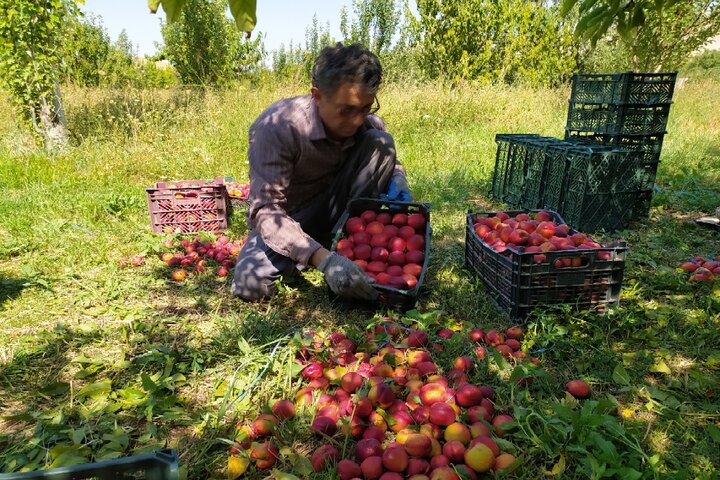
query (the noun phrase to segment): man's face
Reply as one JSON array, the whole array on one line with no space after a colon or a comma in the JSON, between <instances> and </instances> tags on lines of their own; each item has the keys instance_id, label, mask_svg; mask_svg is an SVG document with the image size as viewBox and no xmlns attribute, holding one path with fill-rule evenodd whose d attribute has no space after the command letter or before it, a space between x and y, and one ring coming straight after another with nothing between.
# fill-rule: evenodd
<instances>
[{"instance_id":1,"label":"man's face","mask_svg":"<svg viewBox=\"0 0 720 480\"><path fill-rule=\"evenodd\" d=\"M319 114L328 135L334 138L342 138L354 135L369 113L374 110L373 105L376 99L375 95L368 94L358 85L350 83L344 83L331 95L315 87L310 90L318 108Z\"/></svg>"}]
</instances>

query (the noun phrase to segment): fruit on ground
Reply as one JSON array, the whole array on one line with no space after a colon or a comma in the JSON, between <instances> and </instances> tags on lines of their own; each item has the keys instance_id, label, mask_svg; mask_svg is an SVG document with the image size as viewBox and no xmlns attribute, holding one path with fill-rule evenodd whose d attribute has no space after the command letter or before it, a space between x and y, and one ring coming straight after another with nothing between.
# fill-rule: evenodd
<instances>
[{"instance_id":1,"label":"fruit on ground","mask_svg":"<svg viewBox=\"0 0 720 480\"><path fill-rule=\"evenodd\" d=\"M566 391L570 393L574 397L578 399L585 399L590 397L590 389L588 384L584 381L579 379L569 381L566 385Z\"/></svg>"},{"instance_id":2,"label":"fruit on ground","mask_svg":"<svg viewBox=\"0 0 720 480\"><path fill-rule=\"evenodd\" d=\"M311 464L315 472L319 472L323 470L332 463L339 458L339 452L333 445L322 445L313 452L311 459Z\"/></svg>"},{"instance_id":3,"label":"fruit on ground","mask_svg":"<svg viewBox=\"0 0 720 480\"><path fill-rule=\"evenodd\" d=\"M285 419L289 418L293 416L295 412L295 408L292 402L288 400L283 399L275 402L272 407L272 411L278 419Z\"/></svg>"},{"instance_id":4,"label":"fruit on ground","mask_svg":"<svg viewBox=\"0 0 720 480\"><path fill-rule=\"evenodd\" d=\"M495 460L495 456L489 447L482 443L477 443L465 452L464 459L466 464L476 472L480 473L489 471L493 467Z\"/></svg>"}]
</instances>

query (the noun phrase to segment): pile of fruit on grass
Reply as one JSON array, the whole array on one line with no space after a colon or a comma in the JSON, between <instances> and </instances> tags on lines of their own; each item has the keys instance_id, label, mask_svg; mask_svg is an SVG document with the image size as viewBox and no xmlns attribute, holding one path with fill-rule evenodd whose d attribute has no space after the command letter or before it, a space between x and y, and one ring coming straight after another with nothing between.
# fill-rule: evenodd
<instances>
[{"instance_id":1,"label":"pile of fruit on grass","mask_svg":"<svg viewBox=\"0 0 720 480\"><path fill-rule=\"evenodd\" d=\"M510 251L518 253L521 246L527 253L537 253L532 258L537 264L546 262L546 252L556 251L591 250L604 247L587 235L571 229L567 224L556 221L560 218L547 210L527 213L519 213L513 216L507 212L499 212L493 215L485 216L478 214L475 218L473 227L479 238L499 253ZM556 268L567 267L578 267L582 265L582 258L565 257L556 259ZM605 251L599 251L598 260L609 260L612 253Z\"/></svg>"},{"instance_id":2,"label":"pile of fruit on grass","mask_svg":"<svg viewBox=\"0 0 720 480\"><path fill-rule=\"evenodd\" d=\"M201 273L209 269L221 277L225 277L234 266L238 255L246 239L232 240L224 235L214 235L210 234L205 236L197 236L192 239L183 239L179 240L167 239L162 242L165 251L160 254L161 260L166 263L171 270L169 275L172 280L180 282L186 279L189 275Z\"/></svg>"},{"instance_id":3,"label":"pile of fruit on grass","mask_svg":"<svg viewBox=\"0 0 720 480\"><path fill-rule=\"evenodd\" d=\"M704 258L700 256L695 256L690 260L681 264L681 269L690 273L689 282L702 282L711 281L720 278L720 255L715 255L717 256Z\"/></svg>"},{"instance_id":4,"label":"pile of fruit on grass","mask_svg":"<svg viewBox=\"0 0 720 480\"><path fill-rule=\"evenodd\" d=\"M421 213L401 213L377 212L373 210L367 210L358 215L347 219L344 229L345 237L338 240L336 247L337 253L354 261L378 284L401 289L411 289L416 286L423 270L426 242L426 217Z\"/></svg>"},{"instance_id":5,"label":"pile of fruit on grass","mask_svg":"<svg viewBox=\"0 0 720 480\"><path fill-rule=\"evenodd\" d=\"M313 472L334 470L340 479L423 480L477 479L485 472L511 472L522 463L515 446L504 437L513 424L506 405L498 412L494 387L470 383L467 379L479 377L472 370L481 368L487 356L501 356L508 362L528 366L529 373L541 362L522 350L523 330L515 325L504 332L477 328L462 332L434 325L426 330L434 332L432 338L416 324L409 328L391 321L378 324L363 338L357 342L341 333L333 333L324 339L313 332L305 333L297 342L296 360L300 366L301 385L293 400L280 399L270 403L271 407L257 417L237 425L235 444L231 447L228 467L231 480L248 471L261 471L274 468L277 478L305 478ZM298 418L306 418L315 439L308 462L289 461L283 442L293 435L291 424L297 429ZM587 398L591 394L588 386L582 379L567 383L566 390L577 398ZM447 356L444 342L452 342L453 349L459 345L473 356ZM448 365L439 365L433 357L446 357ZM519 383L532 381L530 374L514 380ZM292 470L297 477L283 473L279 469Z\"/></svg>"}]
</instances>

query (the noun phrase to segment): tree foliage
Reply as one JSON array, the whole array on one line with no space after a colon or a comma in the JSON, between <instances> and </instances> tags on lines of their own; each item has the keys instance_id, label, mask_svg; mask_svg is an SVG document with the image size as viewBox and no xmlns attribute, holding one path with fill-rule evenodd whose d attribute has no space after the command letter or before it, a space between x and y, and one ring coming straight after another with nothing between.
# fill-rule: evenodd
<instances>
[{"instance_id":1,"label":"tree foliage","mask_svg":"<svg viewBox=\"0 0 720 480\"><path fill-rule=\"evenodd\" d=\"M720 31L720 0L635 0L620 2L616 0L585 0L578 4L578 0L563 0L562 11L566 15L577 6L579 17L574 31L579 38L590 40L594 46L601 40L613 39L615 34L629 52L629 64L634 70L653 71L678 69L688 61L689 55L705 44Z\"/></svg>"},{"instance_id":2,"label":"tree foliage","mask_svg":"<svg viewBox=\"0 0 720 480\"><path fill-rule=\"evenodd\" d=\"M342 7L340 27L344 42L351 43L359 42L375 53L381 55L389 51L401 20L401 11L395 0L355 0L353 5L354 17L350 19L347 8Z\"/></svg>"},{"instance_id":3,"label":"tree foliage","mask_svg":"<svg viewBox=\"0 0 720 480\"><path fill-rule=\"evenodd\" d=\"M176 68L181 80L184 84L213 85L233 75L248 72L258 65L264 54L261 38L246 41L225 14L226 2L215 0L187 0L186 5L177 21L163 25L162 32L165 44L164 54Z\"/></svg>"},{"instance_id":4,"label":"tree foliage","mask_svg":"<svg viewBox=\"0 0 720 480\"><path fill-rule=\"evenodd\" d=\"M249 37L250 32L254 29L257 22L256 13L256 0L227 0L227 3L234 18L237 26L240 31L247 32ZM181 18L182 12L186 4L191 3L186 0L148 0L148 5L150 9L151 13L156 13L161 4L166 14L169 23L173 23Z\"/></svg>"},{"instance_id":5,"label":"tree foliage","mask_svg":"<svg viewBox=\"0 0 720 480\"><path fill-rule=\"evenodd\" d=\"M415 27L423 54L423 66L430 77L450 79L454 81L471 80L508 82L525 81L533 85L554 84L567 78L575 69L577 50L570 27L562 21L556 7L522 0L418 0L418 18Z\"/></svg>"},{"instance_id":6,"label":"tree foliage","mask_svg":"<svg viewBox=\"0 0 720 480\"><path fill-rule=\"evenodd\" d=\"M64 116L56 81L59 46L65 20L77 14L77 6L73 0L0 0L0 81L3 87L9 91L27 124L31 125L40 138L45 140L48 147L52 142L65 143L67 136L64 132Z\"/></svg>"}]
</instances>

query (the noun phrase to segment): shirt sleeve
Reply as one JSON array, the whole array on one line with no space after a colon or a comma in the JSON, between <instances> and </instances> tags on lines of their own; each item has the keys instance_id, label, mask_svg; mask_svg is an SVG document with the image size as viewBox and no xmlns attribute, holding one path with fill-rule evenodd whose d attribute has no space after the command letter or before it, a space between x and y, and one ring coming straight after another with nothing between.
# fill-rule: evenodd
<instances>
[{"instance_id":1,"label":"shirt sleeve","mask_svg":"<svg viewBox=\"0 0 720 480\"><path fill-rule=\"evenodd\" d=\"M368 126L368 128L372 128L386 132L387 132L387 128L384 120L380 117L374 114L370 114L366 119ZM396 157L395 164L393 174L392 176L401 176L406 178L406 174L405 170L399 160L398 161Z\"/></svg>"},{"instance_id":2,"label":"shirt sleeve","mask_svg":"<svg viewBox=\"0 0 720 480\"><path fill-rule=\"evenodd\" d=\"M311 256L322 245L304 232L299 223L292 219L287 212L287 201L285 193L293 173L295 164L294 139L289 127L285 130L281 130L282 127L260 123L251 127L249 134L250 193L251 203L248 219L250 227L256 229L267 246L276 252L304 265L308 264Z\"/></svg>"}]
</instances>

